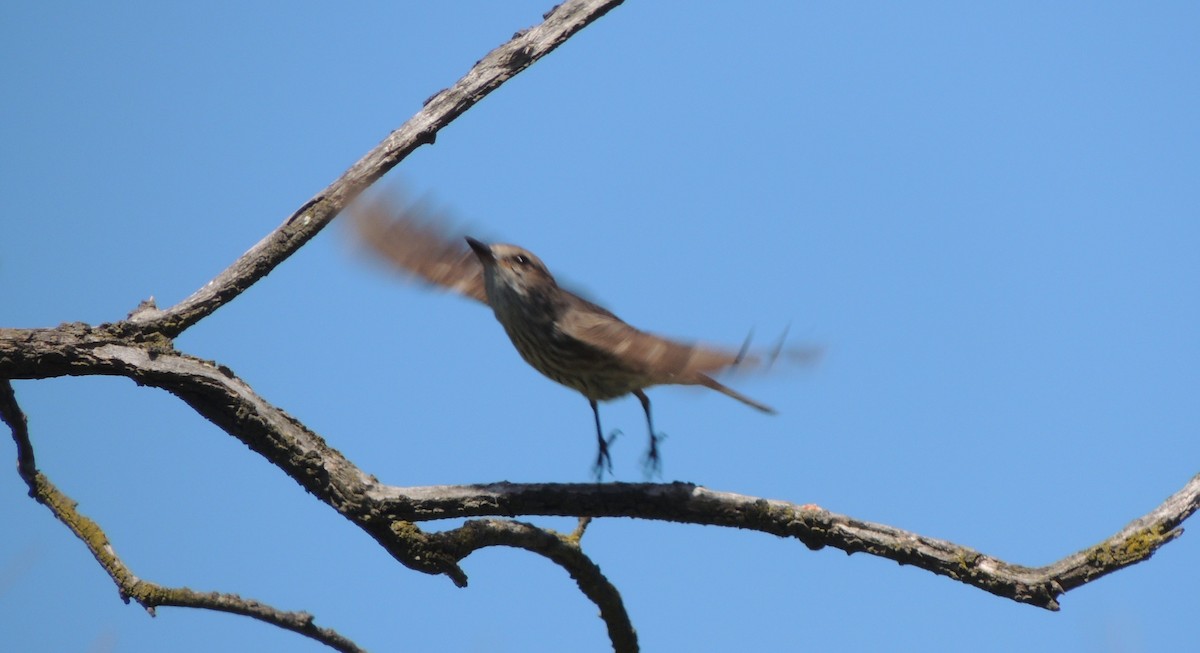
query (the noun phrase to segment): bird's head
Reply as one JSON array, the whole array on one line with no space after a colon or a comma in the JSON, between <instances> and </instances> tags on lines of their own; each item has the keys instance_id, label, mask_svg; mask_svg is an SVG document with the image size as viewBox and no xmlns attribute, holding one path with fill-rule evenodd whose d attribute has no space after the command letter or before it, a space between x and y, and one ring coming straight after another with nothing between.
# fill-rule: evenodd
<instances>
[{"instance_id":1,"label":"bird's head","mask_svg":"<svg viewBox=\"0 0 1200 653\"><path fill-rule=\"evenodd\" d=\"M501 244L488 245L468 236L466 240L483 265L485 282L489 287L489 291L502 287L521 296L526 297L540 290L556 288L557 284L542 261L529 251L513 245Z\"/></svg>"}]
</instances>

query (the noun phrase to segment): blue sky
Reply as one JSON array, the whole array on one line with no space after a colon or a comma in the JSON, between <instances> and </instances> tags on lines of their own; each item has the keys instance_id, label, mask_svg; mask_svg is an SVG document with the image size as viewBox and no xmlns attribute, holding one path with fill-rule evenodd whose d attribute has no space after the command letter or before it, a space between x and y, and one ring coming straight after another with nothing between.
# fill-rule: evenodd
<instances>
[{"instance_id":1,"label":"blue sky","mask_svg":"<svg viewBox=\"0 0 1200 653\"><path fill-rule=\"evenodd\" d=\"M650 391L665 444L664 479L808 504L963 544L1014 563L1039 566L1096 543L1161 502L1200 470L1200 254L1200 11L1194 3L696 3L633 2L618 8L473 108L389 175L451 210L482 237L518 243L631 323L654 332L737 345L752 327L765 342L789 325L792 342L825 347L820 365L729 382L780 411L769 418L712 392L667 388ZM116 321L149 295L169 306L206 282L514 31L537 23L551 3L308 3L139 6L11 3L1 10L0 186L7 204L0 241L0 326ZM135 574L161 583L232 592L313 615L371 650L606 651L602 622L562 570L522 552L490 549L465 560L470 588L409 571L273 467L166 394L122 379L62 379L14 384L30 420L40 467L102 525ZM588 480L594 445L586 401L525 367L488 311L468 301L406 285L356 256L336 223L261 283L178 339L180 349L222 362L381 481L398 485ZM1016 604L918 570L749 532L622 520L596 521L583 544L623 594L645 650L1029 650L1126 652L1193 649L1200 545L1190 532L1149 561L1064 595L1059 614ZM11 651L327 650L307 640L242 617L163 608L156 619L120 602L110 579L11 473L0 475L0 641ZM613 451L617 480L639 481L645 430L636 400L604 405L604 426L625 432ZM571 520L531 518L538 524L569 530Z\"/></svg>"}]
</instances>

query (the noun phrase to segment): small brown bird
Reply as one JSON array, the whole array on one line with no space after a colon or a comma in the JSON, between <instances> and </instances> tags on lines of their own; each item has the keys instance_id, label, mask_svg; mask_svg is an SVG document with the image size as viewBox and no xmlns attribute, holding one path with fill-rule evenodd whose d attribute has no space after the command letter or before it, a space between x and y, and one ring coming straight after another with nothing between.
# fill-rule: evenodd
<instances>
[{"instance_id":1,"label":"small brown bird","mask_svg":"<svg viewBox=\"0 0 1200 653\"><path fill-rule=\"evenodd\" d=\"M659 465L658 436L654 430L646 387L665 384L699 385L716 390L765 413L774 414L774 410L714 380L710 374L751 361L744 353L676 342L632 327L609 311L560 287L543 262L529 251L513 245L484 243L468 236L464 241L448 236L437 216L418 204L399 208L380 201L353 212L353 223L360 237L374 252L405 273L488 304L523 359L543 375L586 396L594 413L599 451L594 465L598 477L612 465L601 427L597 403L633 393L644 408L651 438L647 461L655 470Z\"/></svg>"}]
</instances>

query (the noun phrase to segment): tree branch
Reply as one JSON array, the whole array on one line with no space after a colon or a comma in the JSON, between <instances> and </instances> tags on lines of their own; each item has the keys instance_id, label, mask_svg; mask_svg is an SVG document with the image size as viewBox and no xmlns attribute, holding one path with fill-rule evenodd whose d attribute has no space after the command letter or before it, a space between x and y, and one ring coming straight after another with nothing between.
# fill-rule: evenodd
<instances>
[{"instance_id":1,"label":"tree branch","mask_svg":"<svg viewBox=\"0 0 1200 653\"><path fill-rule=\"evenodd\" d=\"M543 556L565 569L576 582L580 589L599 609L615 651L619 653L634 652L638 650L637 636L618 591L602 573L600 569L580 548L581 529L570 535L564 535L523 522L508 520L485 519L469 521L460 528L435 534L431 539L460 560L476 550L490 546L506 546L523 549Z\"/></svg>"},{"instance_id":2,"label":"tree branch","mask_svg":"<svg viewBox=\"0 0 1200 653\"><path fill-rule=\"evenodd\" d=\"M405 488L383 485L353 464L300 422L264 399L225 366L175 351L172 339L234 298L289 257L328 224L359 193L481 99L618 4L620 0L570 0L550 11L540 26L520 33L482 59L455 85L432 96L414 116L210 282L176 305L160 311L150 302L139 306L126 321L105 325L65 324L53 329L0 329L0 418L8 424L17 446L18 471L32 495L80 538L113 579L126 602L132 597L152 613L157 605L198 607L242 614L297 632L347 652L360 649L332 630L316 627L310 614L281 611L235 595L166 588L137 578L116 555L101 527L87 517L37 469L26 420L7 379L41 379L67 375L112 375L166 390L280 468L304 488L369 534L397 560L422 573L445 574L462 587L468 580L459 562L485 546L513 546L540 554L566 569L601 612L616 651L637 651L637 638L618 592L579 547L582 529L568 536L520 522L489 518L520 515L630 517L741 528L795 538L813 550L829 546L851 553L864 552L931 571L1006 598L1057 611L1061 594L1146 558L1182 533L1181 524L1200 507L1200 474L1154 510L1098 544L1038 569L1012 564L953 543L829 512L819 507L713 491L691 484L496 484ZM475 518L458 529L426 534L415 523L453 517Z\"/></svg>"},{"instance_id":3,"label":"tree branch","mask_svg":"<svg viewBox=\"0 0 1200 653\"><path fill-rule=\"evenodd\" d=\"M398 519L424 520L458 516L533 514L629 517L748 529L797 539L813 550L829 546L851 553L863 552L921 568L1018 602L1058 611L1058 599L1063 593L1145 559L1183 533L1180 525L1200 507L1200 474L1159 506L1100 543L1045 566L1034 568L1013 564L954 543L830 512L818 507L710 490L690 483L654 484L500 484L403 488L378 486L369 496L383 514Z\"/></svg>"},{"instance_id":4,"label":"tree branch","mask_svg":"<svg viewBox=\"0 0 1200 653\"><path fill-rule=\"evenodd\" d=\"M228 368L169 350L149 353L144 343L133 342L117 330L65 324L57 329L0 330L0 378L43 378L62 375L103 374L127 376L136 382L166 389L282 469L302 486L369 533L402 564L427 573L444 573L461 585L466 582L456 549L437 548L437 537L427 536L415 547L411 531L395 525L446 518L527 515L630 517L743 528L797 539L814 550L828 545L850 553L864 552L918 567L1016 601L1057 611L1060 594L1146 558L1183 532L1177 527L1200 506L1200 475L1162 505L1103 542L1045 567L1033 568L1012 564L954 543L829 512L818 507L708 490L691 484L497 484L406 488L383 485L351 463L313 432L256 394Z\"/></svg>"},{"instance_id":5,"label":"tree branch","mask_svg":"<svg viewBox=\"0 0 1200 653\"><path fill-rule=\"evenodd\" d=\"M541 25L516 33L510 41L496 48L479 61L455 84L429 98L421 110L348 169L343 175L303 205L278 227L257 243L219 275L176 305L161 311L151 303L143 305L131 315L129 321L138 327L173 338L236 297L258 280L269 273L318 233L356 196L421 145L433 143L439 131L506 81L555 49L570 37L620 4L623 0L569 0L547 12Z\"/></svg>"},{"instance_id":6,"label":"tree branch","mask_svg":"<svg viewBox=\"0 0 1200 653\"><path fill-rule=\"evenodd\" d=\"M251 599L245 599L235 594L212 592L198 592L185 587L171 588L138 578L117 555L105 532L97 523L78 511L76 502L62 492L43 474L37 470L26 417L18 404L10 382L4 379L0 384L0 419L9 425L13 438L17 445L19 473L29 487L29 495L46 507L83 542L115 583L123 601L135 600L154 617L157 606L193 607L243 615L298 633L346 653L362 653L363 649L332 629L315 626L313 615L302 612L283 611Z\"/></svg>"}]
</instances>

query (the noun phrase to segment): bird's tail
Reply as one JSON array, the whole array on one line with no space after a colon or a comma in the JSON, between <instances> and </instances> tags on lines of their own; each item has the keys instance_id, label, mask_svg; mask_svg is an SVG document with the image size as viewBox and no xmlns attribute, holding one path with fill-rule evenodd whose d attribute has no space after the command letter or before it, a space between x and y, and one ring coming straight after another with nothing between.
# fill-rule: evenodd
<instances>
[{"instance_id":1,"label":"bird's tail","mask_svg":"<svg viewBox=\"0 0 1200 653\"><path fill-rule=\"evenodd\" d=\"M698 374L696 383L722 393L767 414L777 414L774 409L750 398L722 384L706 374Z\"/></svg>"}]
</instances>

